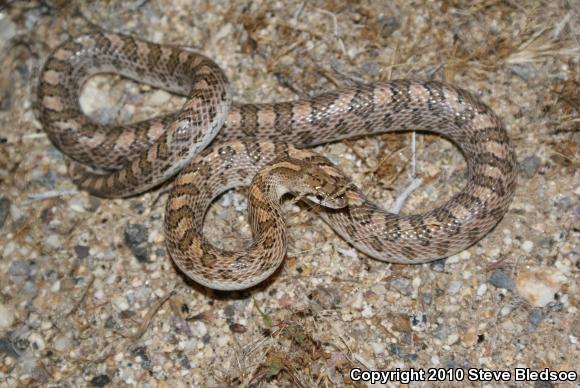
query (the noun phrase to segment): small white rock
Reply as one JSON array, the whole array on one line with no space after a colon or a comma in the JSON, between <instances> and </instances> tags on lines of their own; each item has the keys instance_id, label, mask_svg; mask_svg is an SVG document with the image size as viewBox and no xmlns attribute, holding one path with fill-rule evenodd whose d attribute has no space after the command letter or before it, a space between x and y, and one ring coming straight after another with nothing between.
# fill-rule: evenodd
<instances>
[{"instance_id":1,"label":"small white rock","mask_svg":"<svg viewBox=\"0 0 580 388\"><path fill-rule=\"evenodd\" d=\"M375 315L373 310L370 306L366 306L361 313L361 315L365 318L370 318L374 316Z\"/></svg>"},{"instance_id":2,"label":"small white rock","mask_svg":"<svg viewBox=\"0 0 580 388\"><path fill-rule=\"evenodd\" d=\"M15 317L14 311L10 308L0 303L0 329L4 329L8 328L13 324Z\"/></svg>"},{"instance_id":3,"label":"small white rock","mask_svg":"<svg viewBox=\"0 0 580 388\"><path fill-rule=\"evenodd\" d=\"M220 335L217 339L217 345L220 347L224 347L228 344L230 337L225 335Z\"/></svg>"},{"instance_id":4,"label":"small white rock","mask_svg":"<svg viewBox=\"0 0 580 388\"><path fill-rule=\"evenodd\" d=\"M28 338L28 339L30 342L35 344L38 350L43 350L45 347L45 342L43 338L40 334L36 333L32 333Z\"/></svg>"},{"instance_id":5,"label":"small white rock","mask_svg":"<svg viewBox=\"0 0 580 388\"><path fill-rule=\"evenodd\" d=\"M454 294L458 292L461 288L462 284L462 282L455 280L450 283L448 287L448 291L450 294Z\"/></svg>"},{"instance_id":6,"label":"small white rock","mask_svg":"<svg viewBox=\"0 0 580 388\"><path fill-rule=\"evenodd\" d=\"M530 303L537 307L543 307L554 300L554 296L560 289L561 285L565 283L567 279L561 272L554 268L538 268L519 273L516 278L516 287L520 295Z\"/></svg>"},{"instance_id":7,"label":"small white rock","mask_svg":"<svg viewBox=\"0 0 580 388\"><path fill-rule=\"evenodd\" d=\"M412 282L412 287L416 290L418 290L422 282L421 278L418 276L414 278Z\"/></svg>"},{"instance_id":8,"label":"small white rock","mask_svg":"<svg viewBox=\"0 0 580 388\"><path fill-rule=\"evenodd\" d=\"M55 337L55 338L53 342L54 349L59 352L63 352L70 348L72 342L70 337L64 334L60 334Z\"/></svg>"},{"instance_id":9,"label":"small white rock","mask_svg":"<svg viewBox=\"0 0 580 388\"><path fill-rule=\"evenodd\" d=\"M482 296L487 292L487 285L485 283L481 283L477 290L477 295L481 297Z\"/></svg>"},{"instance_id":10,"label":"small white rock","mask_svg":"<svg viewBox=\"0 0 580 388\"><path fill-rule=\"evenodd\" d=\"M112 302L114 307L119 311L124 311L129 309L129 306L127 301L125 297L123 296L119 296L115 298L114 298Z\"/></svg>"},{"instance_id":11,"label":"small white rock","mask_svg":"<svg viewBox=\"0 0 580 388\"><path fill-rule=\"evenodd\" d=\"M521 247L526 253L530 253L532 250L534 246L533 242L529 240L527 240L522 243Z\"/></svg>"},{"instance_id":12,"label":"small white rock","mask_svg":"<svg viewBox=\"0 0 580 388\"><path fill-rule=\"evenodd\" d=\"M93 295L95 299L99 300L103 299L104 295L103 291L101 290L97 290Z\"/></svg>"},{"instance_id":13,"label":"small white rock","mask_svg":"<svg viewBox=\"0 0 580 388\"><path fill-rule=\"evenodd\" d=\"M197 321L192 327L192 333L196 336L200 338L204 336L208 331L206 326L205 323Z\"/></svg>"},{"instance_id":14,"label":"small white rock","mask_svg":"<svg viewBox=\"0 0 580 388\"><path fill-rule=\"evenodd\" d=\"M170 100L171 96L170 94L162 90L159 89L157 90L151 94L148 100L149 104L150 104L154 106L159 106L165 104Z\"/></svg>"},{"instance_id":15,"label":"small white rock","mask_svg":"<svg viewBox=\"0 0 580 388\"><path fill-rule=\"evenodd\" d=\"M384 345L379 343L373 342L370 343L370 344L375 354L379 355L384 353L385 349Z\"/></svg>"},{"instance_id":16,"label":"small white rock","mask_svg":"<svg viewBox=\"0 0 580 388\"><path fill-rule=\"evenodd\" d=\"M454 334L450 334L447 338L447 343L448 345L452 345L458 342L459 340L459 335L456 333L452 333Z\"/></svg>"},{"instance_id":17,"label":"small white rock","mask_svg":"<svg viewBox=\"0 0 580 388\"><path fill-rule=\"evenodd\" d=\"M458 255L453 255L446 259L446 264L453 264L459 262L460 256Z\"/></svg>"},{"instance_id":18,"label":"small white rock","mask_svg":"<svg viewBox=\"0 0 580 388\"><path fill-rule=\"evenodd\" d=\"M51 292L56 293L60 291L61 283L59 279L52 284L50 288Z\"/></svg>"},{"instance_id":19,"label":"small white rock","mask_svg":"<svg viewBox=\"0 0 580 388\"><path fill-rule=\"evenodd\" d=\"M48 237L45 240L46 245L47 245L52 248L56 248L54 249L61 247L60 239L58 235L54 234L53 234Z\"/></svg>"}]
</instances>

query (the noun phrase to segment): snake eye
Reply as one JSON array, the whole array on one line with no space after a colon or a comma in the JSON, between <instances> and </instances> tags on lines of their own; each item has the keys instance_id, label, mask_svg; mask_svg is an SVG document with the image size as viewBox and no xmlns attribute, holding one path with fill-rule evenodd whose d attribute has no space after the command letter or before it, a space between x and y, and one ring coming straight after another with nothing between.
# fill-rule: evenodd
<instances>
[{"instance_id":1,"label":"snake eye","mask_svg":"<svg viewBox=\"0 0 580 388\"><path fill-rule=\"evenodd\" d=\"M314 196L320 201L322 201L324 198L324 196L320 193L318 193Z\"/></svg>"}]
</instances>

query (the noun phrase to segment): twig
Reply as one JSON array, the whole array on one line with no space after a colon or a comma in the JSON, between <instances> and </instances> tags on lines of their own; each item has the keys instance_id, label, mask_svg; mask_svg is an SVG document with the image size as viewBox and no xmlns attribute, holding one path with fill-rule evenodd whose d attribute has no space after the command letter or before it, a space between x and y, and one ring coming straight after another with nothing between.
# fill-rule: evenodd
<instances>
[{"instance_id":1,"label":"twig","mask_svg":"<svg viewBox=\"0 0 580 388\"><path fill-rule=\"evenodd\" d=\"M78 301L74 304L70 311L64 316L68 316L67 317L71 315L79 308L86 298L87 295L95 280L95 276L91 275L88 283L81 295L81 296Z\"/></svg>"},{"instance_id":2,"label":"twig","mask_svg":"<svg viewBox=\"0 0 580 388\"><path fill-rule=\"evenodd\" d=\"M170 291L153 305L148 312L144 318L142 323L137 333L131 336L131 340L134 341L138 340L146 331L152 319L165 302L175 293L175 287Z\"/></svg>"},{"instance_id":3,"label":"twig","mask_svg":"<svg viewBox=\"0 0 580 388\"><path fill-rule=\"evenodd\" d=\"M62 190L51 190L44 192L36 194L29 195L28 197L30 201L27 201L27 203L48 199L64 196L69 195L75 195L79 193L80 192L76 189L66 189Z\"/></svg>"}]
</instances>

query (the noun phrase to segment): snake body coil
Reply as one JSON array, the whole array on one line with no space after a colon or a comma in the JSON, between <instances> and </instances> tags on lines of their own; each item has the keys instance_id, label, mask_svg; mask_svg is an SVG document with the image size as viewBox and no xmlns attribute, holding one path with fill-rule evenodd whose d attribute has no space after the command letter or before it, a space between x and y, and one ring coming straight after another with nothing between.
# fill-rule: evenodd
<instances>
[{"instance_id":1,"label":"snake body coil","mask_svg":"<svg viewBox=\"0 0 580 388\"><path fill-rule=\"evenodd\" d=\"M147 190L178 174L166 207L166 241L173 260L191 278L209 287L227 290L247 288L265 279L281 264L286 252L286 230L278 207L281 194L290 192L332 208L319 212L333 229L358 249L379 260L403 263L421 263L452 255L475 243L493 228L506 212L515 190L517 167L514 151L505 130L492 110L468 92L440 82L400 80L380 82L328 92L313 98L270 104L231 104L228 82L219 67L205 57L179 48L164 46L117 34L97 33L75 38L59 46L48 59L41 73L36 107L39 119L52 142L73 160L69 166L71 177L80 188L103 197L130 196ZM301 148L360 135L419 129L439 134L453 141L462 151L467 161L468 181L464 188L443 205L420 215L397 215L388 213L373 204L324 158ZM78 100L81 86L88 77L99 72L112 72L189 97L180 112L120 127L96 125L82 113ZM203 218L213 199L228 188L250 184L250 219L255 240L244 252L228 252L214 248L202 235ZM111 171L104 175L88 172L81 164Z\"/></svg>"}]
</instances>

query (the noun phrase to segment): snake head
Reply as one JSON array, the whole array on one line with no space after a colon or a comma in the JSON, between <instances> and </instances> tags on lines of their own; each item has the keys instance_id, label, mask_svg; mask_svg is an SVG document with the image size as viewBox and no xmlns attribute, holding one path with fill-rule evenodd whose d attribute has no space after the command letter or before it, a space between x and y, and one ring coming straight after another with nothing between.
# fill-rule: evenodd
<instances>
[{"instance_id":1,"label":"snake head","mask_svg":"<svg viewBox=\"0 0 580 388\"><path fill-rule=\"evenodd\" d=\"M340 209L348 206L348 201L346 193L353 187L353 183L336 168L330 165L319 166L319 165L306 168L302 176L302 182L303 190L298 189L298 191L303 191L300 195L311 201L325 207L333 209Z\"/></svg>"}]
</instances>

